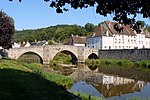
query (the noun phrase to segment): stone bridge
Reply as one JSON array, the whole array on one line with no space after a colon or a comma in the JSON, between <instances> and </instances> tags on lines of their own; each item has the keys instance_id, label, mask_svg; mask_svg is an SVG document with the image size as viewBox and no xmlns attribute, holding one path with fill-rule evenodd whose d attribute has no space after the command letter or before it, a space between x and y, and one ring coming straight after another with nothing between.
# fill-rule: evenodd
<instances>
[{"instance_id":1,"label":"stone bridge","mask_svg":"<svg viewBox=\"0 0 150 100\"><path fill-rule=\"evenodd\" d=\"M91 48L85 47L81 47L66 45L47 45L43 46L36 46L24 47L9 49L8 53L8 57L12 59L16 59L16 60L22 55L26 53L30 52L34 53L38 55L42 61L43 64L49 64L51 59L53 59L55 55L61 52L66 54L71 55L72 59L76 59L77 64L78 63L82 63L86 60L84 59L91 58L97 58L99 57L98 52L99 52L98 49Z\"/></svg>"}]
</instances>

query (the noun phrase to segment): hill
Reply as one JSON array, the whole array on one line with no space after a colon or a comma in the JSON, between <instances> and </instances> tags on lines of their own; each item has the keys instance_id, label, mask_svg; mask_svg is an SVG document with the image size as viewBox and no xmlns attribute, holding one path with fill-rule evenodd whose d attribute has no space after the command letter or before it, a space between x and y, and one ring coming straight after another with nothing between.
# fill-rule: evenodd
<instances>
[{"instance_id":1,"label":"hill","mask_svg":"<svg viewBox=\"0 0 150 100\"><path fill-rule=\"evenodd\" d=\"M86 28L78 25L58 25L56 26L52 26L45 28L36 29L32 30L28 30L16 31L14 35L13 36L13 41L18 42L28 41L31 42L36 41L49 40L53 40L57 42L62 41L64 41L64 39L69 38L71 35L72 34L74 35L85 36L91 33L89 32L85 29Z\"/></svg>"}]
</instances>

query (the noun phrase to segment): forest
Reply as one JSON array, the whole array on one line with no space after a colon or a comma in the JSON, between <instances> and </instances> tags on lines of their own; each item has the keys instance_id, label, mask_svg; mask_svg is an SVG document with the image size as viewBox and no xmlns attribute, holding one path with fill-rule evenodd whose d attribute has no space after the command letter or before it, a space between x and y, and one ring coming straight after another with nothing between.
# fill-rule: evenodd
<instances>
[{"instance_id":1,"label":"forest","mask_svg":"<svg viewBox=\"0 0 150 100\"><path fill-rule=\"evenodd\" d=\"M71 35L86 36L90 35L90 33L94 31L98 26L96 26L91 23L88 23L83 27L79 25L60 25L52 26L44 28L29 30L24 30L18 31L16 30L14 35L13 36L13 41L16 42L21 42L26 41L30 42L39 41L45 40L49 41L47 40L52 40L56 42L60 41L62 42L66 39L70 37Z\"/></svg>"},{"instance_id":2,"label":"forest","mask_svg":"<svg viewBox=\"0 0 150 100\"><path fill-rule=\"evenodd\" d=\"M75 25L77 24L71 25L61 25L51 26L44 28L34 29L26 30L22 30L18 31L16 30L13 36L13 42L18 42L29 41L27 42L41 41L45 40L47 41L51 40L57 42L63 42L67 39L70 38L71 35L86 36L90 36L91 32L92 32L101 24L95 25L91 23L87 23L87 24L84 25L86 26ZM144 23L142 27L144 27L144 30L150 32L150 26L144 24L146 23L142 22L143 23Z\"/></svg>"}]
</instances>

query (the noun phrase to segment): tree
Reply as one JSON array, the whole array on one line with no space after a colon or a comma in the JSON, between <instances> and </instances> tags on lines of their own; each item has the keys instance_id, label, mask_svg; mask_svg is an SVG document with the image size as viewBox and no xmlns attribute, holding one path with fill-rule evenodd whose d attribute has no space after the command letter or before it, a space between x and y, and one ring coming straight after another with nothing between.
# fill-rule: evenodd
<instances>
[{"instance_id":1,"label":"tree","mask_svg":"<svg viewBox=\"0 0 150 100\"><path fill-rule=\"evenodd\" d=\"M92 23L88 23L84 25L86 26L85 27L86 31L91 32L93 32L95 28L95 27Z\"/></svg>"},{"instance_id":2,"label":"tree","mask_svg":"<svg viewBox=\"0 0 150 100\"><path fill-rule=\"evenodd\" d=\"M2 46L2 47L7 49L11 47L12 43L12 38L14 31L15 33L14 24L14 20L5 13L6 12L0 11L0 46Z\"/></svg>"},{"instance_id":3,"label":"tree","mask_svg":"<svg viewBox=\"0 0 150 100\"><path fill-rule=\"evenodd\" d=\"M136 24L142 27L142 28L146 25L144 21L137 21Z\"/></svg>"}]
</instances>

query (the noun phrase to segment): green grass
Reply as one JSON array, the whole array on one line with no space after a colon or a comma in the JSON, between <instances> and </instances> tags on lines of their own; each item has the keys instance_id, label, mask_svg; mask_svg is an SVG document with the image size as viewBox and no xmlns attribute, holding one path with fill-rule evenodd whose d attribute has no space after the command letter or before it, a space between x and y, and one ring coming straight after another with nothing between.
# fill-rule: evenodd
<instances>
[{"instance_id":1,"label":"green grass","mask_svg":"<svg viewBox=\"0 0 150 100\"><path fill-rule=\"evenodd\" d=\"M37 65L35 64L31 65L25 64L25 65L19 62L18 62L11 60L0 60L0 100L73 100L78 97L68 92L64 87L59 85L55 83L56 79L58 80L60 77L59 83L60 81L60 80L65 81L67 80L67 78L63 80L62 76L52 74L44 73L44 77L40 74L36 74L37 71L31 71L34 69L33 65ZM34 68L37 70L39 68ZM78 99L80 99L79 97Z\"/></svg>"},{"instance_id":2,"label":"green grass","mask_svg":"<svg viewBox=\"0 0 150 100\"><path fill-rule=\"evenodd\" d=\"M29 69L28 69L20 63L19 63L14 60L0 60L0 69L6 69L4 68L13 69L25 71L29 71Z\"/></svg>"}]
</instances>

